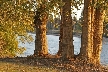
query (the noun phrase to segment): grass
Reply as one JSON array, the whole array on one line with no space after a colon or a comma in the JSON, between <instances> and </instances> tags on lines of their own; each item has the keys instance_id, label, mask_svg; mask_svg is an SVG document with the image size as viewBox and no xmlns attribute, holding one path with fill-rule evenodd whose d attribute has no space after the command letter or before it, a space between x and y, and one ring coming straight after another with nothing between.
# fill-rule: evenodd
<instances>
[{"instance_id":1,"label":"grass","mask_svg":"<svg viewBox=\"0 0 108 72\"><path fill-rule=\"evenodd\" d=\"M0 61L0 72L60 72L60 70L59 69L55 69L50 67L51 68L44 66L31 66L19 63L19 64L12 63L6 62L4 62Z\"/></svg>"},{"instance_id":2,"label":"grass","mask_svg":"<svg viewBox=\"0 0 108 72\"><path fill-rule=\"evenodd\" d=\"M103 67L102 65L96 66L95 66L92 64L88 64L87 62L79 60L80 59L74 59L68 60L70 59L53 58L46 58L30 57L19 57L15 58L0 58L0 72L108 72L108 68Z\"/></svg>"}]
</instances>

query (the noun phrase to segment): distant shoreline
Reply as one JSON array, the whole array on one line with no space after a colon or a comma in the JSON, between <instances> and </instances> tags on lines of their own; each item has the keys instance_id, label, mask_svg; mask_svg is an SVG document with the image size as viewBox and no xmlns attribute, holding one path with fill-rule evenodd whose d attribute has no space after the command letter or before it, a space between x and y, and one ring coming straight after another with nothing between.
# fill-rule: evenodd
<instances>
[{"instance_id":1,"label":"distant shoreline","mask_svg":"<svg viewBox=\"0 0 108 72\"><path fill-rule=\"evenodd\" d=\"M60 34L50 33L46 33L46 35L49 35L60 36ZM82 34L74 34L73 37L79 37L80 39L81 35ZM30 33L35 34L37 33L31 32L27 32Z\"/></svg>"}]
</instances>

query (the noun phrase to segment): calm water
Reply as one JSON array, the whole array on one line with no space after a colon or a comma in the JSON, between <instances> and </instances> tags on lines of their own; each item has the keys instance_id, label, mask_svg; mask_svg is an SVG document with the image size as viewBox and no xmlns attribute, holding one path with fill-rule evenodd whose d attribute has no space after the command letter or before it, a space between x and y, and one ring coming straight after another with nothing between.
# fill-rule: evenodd
<instances>
[{"instance_id":1,"label":"calm water","mask_svg":"<svg viewBox=\"0 0 108 72\"><path fill-rule=\"evenodd\" d=\"M47 35L48 45L49 50L48 48L48 50L50 54L56 54L59 48L59 36ZM101 55L101 63L107 65L108 63L108 39L107 38L103 38L103 43ZM19 46L26 47L27 48L25 52L23 53L25 54L19 55L25 57L28 55L30 55L34 53L35 45L35 41L34 41L30 43L25 42L27 43L24 44L20 43ZM74 38L74 43L73 41L74 47L74 54L78 54L80 52L81 42L81 38L79 37L74 37L73 40ZM32 35L35 40L35 34L32 34Z\"/></svg>"}]
</instances>

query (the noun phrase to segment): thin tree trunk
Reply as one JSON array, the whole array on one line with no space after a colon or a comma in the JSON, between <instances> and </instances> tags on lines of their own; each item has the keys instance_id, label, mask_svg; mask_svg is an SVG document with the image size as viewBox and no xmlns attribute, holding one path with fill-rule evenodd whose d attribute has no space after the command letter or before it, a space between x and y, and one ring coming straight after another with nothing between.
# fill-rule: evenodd
<instances>
[{"instance_id":1,"label":"thin tree trunk","mask_svg":"<svg viewBox=\"0 0 108 72\"><path fill-rule=\"evenodd\" d=\"M60 55L65 58L70 58L74 57L74 52L73 39L73 27L72 23L71 10L71 4L70 0L63 0L63 1L65 4L62 9L61 21L60 30L60 36L59 41L60 39L59 44L59 48L58 55Z\"/></svg>"},{"instance_id":2,"label":"thin tree trunk","mask_svg":"<svg viewBox=\"0 0 108 72\"><path fill-rule=\"evenodd\" d=\"M42 15L41 12L39 12L37 9L37 11L34 22L36 25L36 34L35 47L34 55L39 56L47 55L48 53L48 47L47 43L46 30L47 17L47 13L44 12ZM43 8L44 11L44 8L41 7L40 10L41 11ZM41 20L40 18L41 16Z\"/></svg>"},{"instance_id":3,"label":"thin tree trunk","mask_svg":"<svg viewBox=\"0 0 108 72\"><path fill-rule=\"evenodd\" d=\"M92 57L92 64L94 59L93 56L93 44L94 46L93 42L93 38L94 34L93 35L94 31L94 24L95 12L95 7L96 3L95 5L96 2L96 0L93 0L92 3L93 4L94 4L92 7L91 5L91 45Z\"/></svg>"},{"instance_id":4,"label":"thin tree trunk","mask_svg":"<svg viewBox=\"0 0 108 72\"><path fill-rule=\"evenodd\" d=\"M95 16L94 27L94 31L93 44L94 44L93 47L93 54L94 60L94 64L99 64L100 62L100 55L102 47L102 39L103 29L103 25L105 13L105 10L103 10L100 8L96 8Z\"/></svg>"},{"instance_id":5,"label":"thin tree trunk","mask_svg":"<svg viewBox=\"0 0 108 72\"><path fill-rule=\"evenodd\" d=\"M63 20L62 11L62 7L60 10L61 18L60 31L59 44L59 50L57 54L59 56L61 56L63 49L62 50L62 45L63 33L63 29L62 24Z\"/></svg>"},{"instance_id":6,"label":"thin tree trunk","mask_svg":"<svg viewBox=\"0 0 108 72\"><path fill-rule=\"evenodd\" d=\"M91 33L92 29L91 28L92 24L91 20L92 22L91 15L92 17L91 13L92 15L91 10L92 12L91 8L90 3L91 5L92 0L84 0L84 15L83 13L84 17L84 22L82 28L82 36L81 43L80 56L81 56L89 60L93 59L92 58L92 48L91 43L92 45L91 38L92 34Z\"/></svg>"}]
</instances>

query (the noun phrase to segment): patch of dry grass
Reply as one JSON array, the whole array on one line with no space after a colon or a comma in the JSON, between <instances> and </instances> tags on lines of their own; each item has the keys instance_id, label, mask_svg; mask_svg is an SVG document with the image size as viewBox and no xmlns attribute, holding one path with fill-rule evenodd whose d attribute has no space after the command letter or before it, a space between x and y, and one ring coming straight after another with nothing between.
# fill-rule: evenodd
<instances>
[{"instance_id":1,"label":"patch of dry grass","mask_svg":"<svg viewBox=\"0 0 108 72\"><path fill-rule=\"evenodd\" d=\"M18 64L15 63L5 62L0 61L0 72L60 72L62 70L51 68L52 67L40 66L32 66L19 63L20 64L16 63Z\"/></svg>"},{"instance_id":2,"label":"patch of dry grass","mask_svg":"<svg viewBox=\"0 0 108 72\"><path fill-rule=\"evenodd\" d=\"M18 58L6 58L2 59L1 57L0 62L0 72L108 72L108 68L106 68L101 65L96 66L92 64L90 64L85 61L83 61L78 59L74 59L68 60L70 59L55 58L41 58L35 57L37 58L27 57L23 58L25 57L20 58L20 57Z\"/></svg>"}]
</instances>

